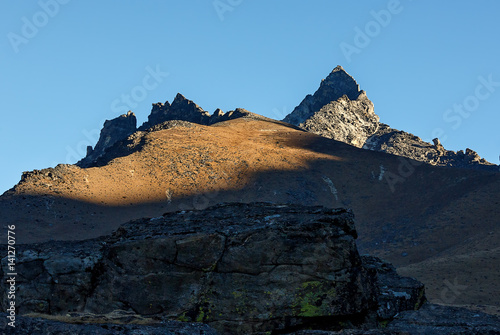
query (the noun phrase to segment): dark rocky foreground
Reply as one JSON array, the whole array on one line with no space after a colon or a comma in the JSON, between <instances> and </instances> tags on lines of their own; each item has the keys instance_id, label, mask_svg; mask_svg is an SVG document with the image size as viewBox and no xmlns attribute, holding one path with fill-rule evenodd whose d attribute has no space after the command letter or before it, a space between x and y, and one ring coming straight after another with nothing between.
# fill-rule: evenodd
<instances>
[{"instance_id":1,"label":"dark rocky foreground","mask_svg":"<svg viewBox=\"0 0 500 335\"><path fill-rule=\"evenodd\" d=\"M295 335L400 335L426 335L430 334L443 335L496 335L500 334L500 319L497 317L460 308L436 305L425 303L419 310L413 311L405 311L398 314L393 321L378 329L361 330L359 329L346 329L339 331L303 330L292 333Z\"/></svg>"},{"instance_id":2,"label":"dark rocky foreground","mask_svg":"<svg viewBox=\"0 0 500 335\"><path fill-rule=\"evenodd\" d=\"M157 218L136 220L123 225L111 236L76 242L53 242L18 246L16 302L19 314L44 315L73 324L17 316L15 330L4 324L9 334L215 334L215 330L221 334L332 334L343 329L352 329L353 334L473 334L474 329L490 334L500 330L497 319L465 310L428 306L418 310L425 301L423 285L414 279L400 277L391 265L371 256L359 256L355 242L356 234L352 213L342 209L254 203L250 204L222 204L204 210L172 213ZM105 316L113 313L123 315L112 324ZM2 310L8 309L5 295L2 301ZM146 325L130 324L139 319ZM459 332L439 332L444 328ZM2 270L4 276L6 262L4 258ZM7 290L3 281L0 289ZM306 329L316 329L321 332L312 332Z\"/></svg>"},{"instance_id":3,"label":"dark rocky foreground","mask_svg":"<svg viewBox=\"0 0 500 335\"><path fill-rule=\"evenodd\" d=\"M16 328L2 327L7 332L1 334L26 335L36 335L40 334L53 335L111 335L115 334L136 335L218 335L217 331L209 326L201 323L191 323L176 321L168 321L149 325L133 324L117 324L113 323L95 324L69 323L49 320L41 318L25 317L18 317L16 321ZM0 313L0 318L5 319L6 313Z\"/></svg>"}]
</instances>

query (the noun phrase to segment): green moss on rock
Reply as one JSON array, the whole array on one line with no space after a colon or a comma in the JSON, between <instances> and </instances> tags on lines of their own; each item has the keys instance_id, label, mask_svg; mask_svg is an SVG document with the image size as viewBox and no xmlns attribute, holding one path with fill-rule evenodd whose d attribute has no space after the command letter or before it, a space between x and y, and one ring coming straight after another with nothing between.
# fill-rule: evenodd
<instances>
[{"instance_id":1,"label":"green moss on rock","mask_svg":"<svg viewBox=\"0 0 500 335\"><path fill-rule=\"evenodd\" d=\"M301 286L297 288L297 292L292 306L293 316L310 317L327 316L332 315L331 308L331 303L336 297L336 292L335 288L331 282L310 281L308 282L304 282Z\"/></svg>"}]
</instances>

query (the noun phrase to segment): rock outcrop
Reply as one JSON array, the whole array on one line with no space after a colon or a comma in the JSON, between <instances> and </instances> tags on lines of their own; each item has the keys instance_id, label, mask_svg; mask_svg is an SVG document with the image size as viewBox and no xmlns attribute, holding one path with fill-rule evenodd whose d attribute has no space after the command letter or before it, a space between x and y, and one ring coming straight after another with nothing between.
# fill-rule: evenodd
<instances>
[{"instance_id":1,"label":"rock outcrop","mask_svg":"<svg viewBox=\"0 0 500 335\"><path fill-rule=\"evenodd\" d=\"M106 150L117 142L126 138L136 131L137 121L135 114L130 111L126 114L124 114L114 119L105 121L100 134L100 137L94 149L93 150L90 146L87 151L87 156L77 163L82 166L85 166L102 156Z\"/></svg>"},{"instance_id":2,"label":"rock outcrop","mask_svg":"<svg viewBox=\"0 0 500 335\"><path fill-rule=\"evenodd\" d=\"M325 137L344 142L357 147L362 147L369 136L377 130L378 126L378 117L373 110L373 105L364 92L355 100L350 100L346 94L337 100L329 103L324 106L316 113L299 125L303 129Z\"/></svg>"},{"instance_id":3,"label":"rock outcrop","mask_svg":"<svg viewBox=\"0 0 500 335\"><path fill-rule=\"evenodd\" d=\"M283 121L287 122L319 135L337 140L361 148L384 152L424 162L433 165L498 171L499 167L479 157L477 153L470 149L456 152L445 149L440 143L432 144L424 141L412 134L391 128L387 125L379 122L379 117L375 114L373 104L367 97L365 92L361 90L356 82L341 66L337 66L326 79L322 80L319 89L312 95L307 95L304 99Z\"/></svg>"},{"instance_id":4,"label":"rock outcrop","mask_svg":"<svg viewBox=\"0 0 500 335\"><path fill-rule=\"evenodd\" d=\"M109 314L119 310L151 318L206 323L224 334L250 334L269 331L287 332L309 327L332 330L348 327L375 327L381 322L391 320L398 312L419 307L425 299L423 285L413 279L399 277L393 268L376 258L359 256L355 243L356 233L352 213L343 209L253 203L249 204L221 204L202 211L185 211L167 214L157 218L136 220L123 225L113 235L91 240L71 242L48 242L43 244L19 245L17 251L18 291L16 295L20 314L77 315L81 313ZM4 296L1 304L5 311L7 301Z\"/></svg>"},{"instance_id":5,"label":"rock outcrop","mask_svg":"<svg viewBox=\"0 0 500 335\"><path fill-rule=\"evenodd\" d=\"M239 118L248 118L273 121L273 120L240 108L224 113L221 109L217 109L212 115L190 100L186 99L182 94L178 93L171 105L167 100L164 104L159 102L152 105L152 110L146 122L138 128L136 126L137 121L134 113L130 112L117 118L105 122L98 141L94 149L88 147L86 156L75 165L83 168L95 166L96 162L104 160L109 161L104 157L107 150L117 143L125 140L131 135L138 131L156 131L164 129L165 123L168 127L172 127L172 122L176 123L183 122L183 125L192 123L209 126L221 122Z\"/></svg>"},{"instance_id":6,"label":"rock outcrop","mask_svg":"<svg viewBox=\"0 0 500 335\"><path fill-rule=\"evenodd\" d=\"M182 94L178 93L171 104L167 101L164 103L157 103L153 104L151 113L148 117L148 121L141 126L138 130L145 130L158 124L165 122L165 121L178 120L186 121L205 125L209 123L210 118L210 114L204 110L192 101L185 98Z\"/></svg>"},{"instance_id":7,"label":"rock outcrop","mask_svg":"<svg viewBox=\"0 0 500 335\"><path fill-rule=\"evenodd\" d=\"M385 124L381 123L377 131L366 140L363 148L371 150L380 151L396 155L439 166L443 166L463 168L470 168L493 171L499 171L499 166L488 162L482 158L474 151L468 148L465 151L461 150L457 152L446 150L437 138L433 140L433 144L424 141L420 138L412 134L394 129Z\"/></svg>"},{"instance_id":8,"label":"rock outcrop","mask_svg":"<svg viewBox=\"0 0 500 335\"><path fill-rule=\"evenodd\" d=\"M144 131L149 129L153 129L158 125L162 124L168 121L184 121L204 125L211 125L217 123L243 117L258 119L269 119L241 108L237 108L233 111L225 113L220 109L218 109L211 115L192 101L187 99L182 94L178 93L171 105L167 100L165 103L155 103L149 116L147 121L137 130Z\"/></svg>"},{"instance_id":9,"label":"rock outcrop","mask_svg":"<svg viewBox=\"0 0 500 335\"><path fill-rule=\"evenodd\" d=\"M378 127L379 118L374 112L374 108L373 104L367 97L365 92L360 90L358 85L354 79L348 74L344 70L341 66L337 66L326 79L322 80L319 88L312 96L308 95L283 121L300 127L306 130L325 137L344 142L357 147L362 147L368 137L374 133Z\"/></svg>"}]
</instances>

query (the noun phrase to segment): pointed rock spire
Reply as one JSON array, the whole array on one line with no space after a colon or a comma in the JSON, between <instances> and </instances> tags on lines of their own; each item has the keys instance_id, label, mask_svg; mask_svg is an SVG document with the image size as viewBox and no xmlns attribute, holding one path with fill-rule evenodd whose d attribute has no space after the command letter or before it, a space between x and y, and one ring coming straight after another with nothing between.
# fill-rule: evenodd
<instances>
[{"instance_id":1,"label":"pointed rock spire","mask_svg":"<svg viewBox=\"0 0 500 335\"><path fill-rule=\"evenodd\" d=\"M357 100L364 91L359 90L359 86L352 76L351 76L338 64L326 78L322 80L318 89L313 95L307 95L306 97L283 121L293 124L298 126L327 104L331 102L336 101L340 98L345 95L351 100Z\"/></svg>"},{"instance_id":2,"label":"pointed rock spire","mask_svg":"<svg viewBox=\"0 0 500 335\"><path fill-rule=\"evenodd\" d=\"M117 142L125 139L137 130L137 120L135 115L132 111L128 111L128 113L111 120L106 120L101 131L99 139L93 151L91 147L87 148L87 156L77 163L78 166L85 167L90 166L95 160L105 154L106 150L112 146Z\"/></svg>"},{"instance_id":3,"label":"pointed rock spire","mask_svg":"<svg viewBox=\"0 0 500 335\"><path fill-rule=\"evenodd\" d=\"M365 92L361 90L355 80L341 66L337 66L326 78L322 80L319 89L312 95L308 95L283 121L287 122L319 135L347 143L361 148L368 137L378 129L379 118L374 112L374 105L366 96Z\"/></svg>"},{"instance_id":4,"label":"pointed rock spire","mask_svg":"<svg viewBox=\"0 0 500 335\"><path fill-rule=\"evenodd\" d=\"M144 130L167 121L178 120L191 122L206 125L210 118L210 114L204 110L192 101L187 99L181 94L178 92L172 103L165 102L165 104L159 103L153 104L151 113L148 117L148 121L143 124L138 130Z\"/></svg>"}]
</instances>

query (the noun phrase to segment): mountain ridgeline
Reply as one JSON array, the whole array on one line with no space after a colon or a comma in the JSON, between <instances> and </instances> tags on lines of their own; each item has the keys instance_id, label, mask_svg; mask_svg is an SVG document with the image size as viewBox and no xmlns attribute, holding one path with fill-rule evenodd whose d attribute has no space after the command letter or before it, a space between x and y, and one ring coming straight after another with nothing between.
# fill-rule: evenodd
<instances>
[{"instance_id":1,"label":"mountain ridgeline","mask_svg":"<svg viewBox=\"0 0 500 335\"><path fill-rule=\"evenodd\" d=\"M60 164L53 168L24 172L19 183L0 197L0 215L4 226L16 226L17 326L11 333L20 335L72 333L85 334L293 334L297 335L328 334L500 334L500 314L499 261L500 174L497 166L482 159L472 150L448 152L436 138L432 144L381 123L372 103L351 76L338 66L281 122L239 108L225 113L218 108L212 115L178 93L172 102L155 103L147 121L139 127L133 111L105 122L98 141L77 164ZM5 294L0 303L4 312L10 306ZM10 272L3 261L0 277ZM7 281L1 282L0 289L7 292Z\"/></svg>"},{"instance_id":2,"label":"mountain ridgeline","mask_svg":"<svg viewBox=\"0 0 500 335\"><path fill-rule=\"evenodd\" d=\"M388 125L379 122L379 117L374 111L374 105L368 98L365 91L359 89L359 85L341 66L337 66L321 83L317 91L312 95L307 95L302 101L283 121L318 135L346 143L359 148L384 152L438 166L480 169L490 171L499 171L498 166L483 159L473 150L468 148L457 152L445 149L436 137L431 144L410 133L392 128ZM179 93L171 103L155 103L147 121L137 129L135 115L130 112L105 123L95 149L89 148L87 156L77 164L82 167L88 167L99 157L105 154L105 149L126 138L137 130L144 131L168 121L184 121L204 125L209 125L242 117L250 117L258 119L268 119L240 108L225 113L218 108L212 115Z\"/></svg>"},{"instance_id":3,"label":"mountain ridgeline","mask_svg":"<svg viewBox=\"0 0 500 335\"><path fill-rule=\"evenodd\" d=\"M384 152L439 166L443 166L480 169L492 171L498 171L498 166L490 163L483 159L474 151L468 148L464 151L455 152L445 149L437 138L431 144L412 134L392 128L385 124L379 122L379 118L374 111L374 105L367 97L365 92L361 90L356 82L341 66L337 66L326 79L322 80L319 89L312 95L308 95L283 121L293 124L313 133L350 144L357 147L371 150Z\"/></svg>"}]
</instances>

